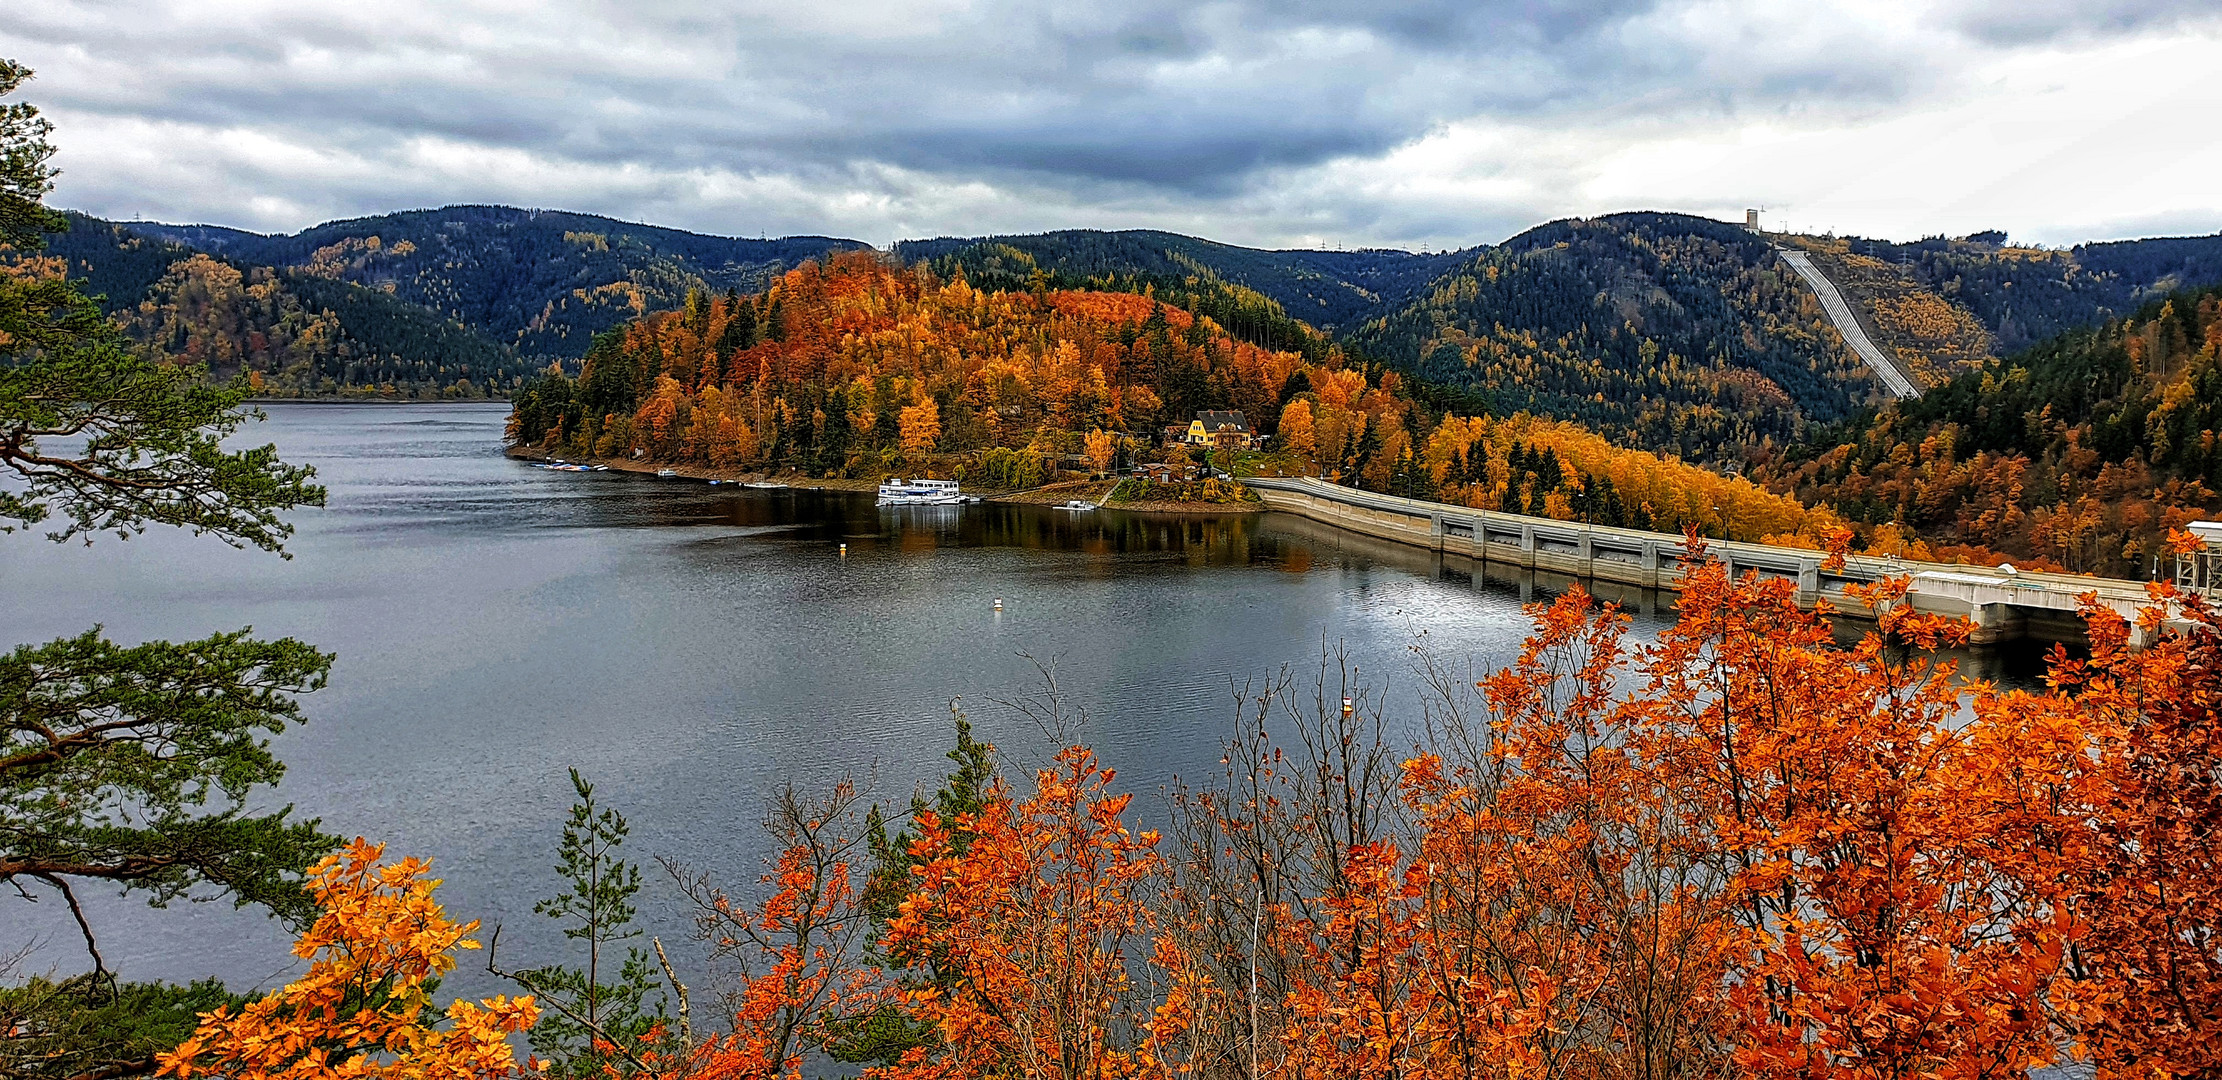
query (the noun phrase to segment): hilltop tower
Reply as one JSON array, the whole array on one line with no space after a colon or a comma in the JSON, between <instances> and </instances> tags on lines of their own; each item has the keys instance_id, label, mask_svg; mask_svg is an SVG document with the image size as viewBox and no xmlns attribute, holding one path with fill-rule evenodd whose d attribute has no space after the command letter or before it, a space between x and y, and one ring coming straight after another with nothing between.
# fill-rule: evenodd
<instances>
[{"instance_id":1,"label":"hilltop tower","mask_svg":"<svg viewBox=\"0 0 2222 1080\"><path fill-rule=\"evenodd\" d=\"M1760 224L1760 210L1747 208L1745 219L1745 227L1750 231L1757 233L1762 231Z\"/></svg>"}]
</instances>

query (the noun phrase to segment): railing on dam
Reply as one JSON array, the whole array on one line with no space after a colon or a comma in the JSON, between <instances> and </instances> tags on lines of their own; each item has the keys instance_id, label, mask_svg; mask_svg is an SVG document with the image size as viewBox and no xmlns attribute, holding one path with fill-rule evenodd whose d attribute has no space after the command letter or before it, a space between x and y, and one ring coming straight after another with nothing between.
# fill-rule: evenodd
<instances>
[{"instance_id":1,"label":"railing on dam","mask_svg":"<svg viewBox=\"0 0 2222 1080\"><path fill-rule=\"evenodd\" d=\"M1652 589L1675 590L1693 560L1681 535L1555 520L1377 494L1309 478L1246 478L1270 508L1370 535L1485 561ZM1851 555L1832 568L1824 552L1735 541L1707 541L1706 554L1735 573L1754 572L1796 582L1801 603L1823 600L1855 613L1862 607L1845 594L1847 587L1893 577L1910 577L1909 599L1917 609L1972 618L1977 644L2027 637L2070 641L2080 636L2079 599L2095 593L2101 603L2134 622L2140 609L2152 605L2143 582Z\"/></svg>"}]
</instances>

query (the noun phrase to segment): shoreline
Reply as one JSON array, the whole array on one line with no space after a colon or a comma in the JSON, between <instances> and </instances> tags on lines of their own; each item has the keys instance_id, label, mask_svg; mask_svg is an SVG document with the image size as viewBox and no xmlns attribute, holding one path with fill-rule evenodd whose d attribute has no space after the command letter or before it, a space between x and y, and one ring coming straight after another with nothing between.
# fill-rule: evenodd
<instances>
[{"instance_id":1,"label":"shoreline","mask_svg":"<svg viewBox=\"0 0 2222 1080\"><path fill-rule=\"evenodd\" d=\"M332 397L315 398L250 398L240 403L242 407L259 407L299 405L325 407L367 405L386 406L435 406L450 407L478 405L482 406L497 405L514 408L509 399L472 399L416 400L396 398L367 398L359 399Z\"/></svg>"},{"instance_id":2,"label":"shoreline","mask_svg":"<svg viewBox=\"0 0 2222 1080\"><path fill-rule=\"evenodd\" d=\"M512 405L510 398L413 399L396 397L365 397L320 396L316 397L251 397L244 400L243 404L263 405L282 404L339 405L377 404L382 405Z\"/></svg>"},{"instance_id":3,"label":"shoreline","mask_svg":"<svg viewBox=\"0 0 2222 1080\"><path fill-rule=\"evenodd\" d=\"M1052 506L1077 498L1098 503L1100 508L1138 513L1221 516L1263 513L1271 509L1261 501L1252 503L1099 503L1101 499L1118 481L1073 480L1012 492L979 495L982 503ZM678 478L736 484L774 482L795 490L876 491L880 482L876 479L812 478L793 471L742 470L640 461L593 458L567 460L582 464L603 465L614 471L651 475L670 468ZM556 460L552 454L524 447L504 447L504 456L520 461L547 462Z\"/></svg>"}]
</instances>

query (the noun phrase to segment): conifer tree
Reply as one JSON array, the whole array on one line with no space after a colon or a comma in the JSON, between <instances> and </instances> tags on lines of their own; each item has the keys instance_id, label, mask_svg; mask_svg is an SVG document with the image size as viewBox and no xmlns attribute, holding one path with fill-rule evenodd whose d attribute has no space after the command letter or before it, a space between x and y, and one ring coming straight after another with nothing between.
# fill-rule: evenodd
<instances>
[{"instance_id":1,"label":"conifer tree","mask_svg":"<svg viewBox=\"0 0 2222 1080\"><path fill-rule=\"evenodd\" d=\"M118 889L158 906L183 898L224 899L305 919L311 912L300 887L305 871L339 843L285 809L262 810L257 795L284 774L268 738L302 719L296 696L322 687L332 658L297 640L258 641L242 630L188 643L113 644L96 629L0 656L0 884L8 903L37 902L61 906L84 941L87 972L60 981L0 986L0 1076L137 1075L154 1069L154 1054L183 1036L220 988L123 985L107 967L100 928L78 900L81 888ZM247 386L210 386L200 368L151 362L134 354L95 304L62 275L34 270L0 277L0 476L0 533L53 521L52 540L85 539L166 525L281 554L291 529L279 512L324 501L311 469L284 464L272 446L233 450L222 443L256 412L240 410ZM52 184L50 125L28 103L0 106L0 243L34 254L63 222L41 203ZM32 72L0 59L0 98L18 91Z\"/></svg>"},{"instance_id":2,"label":"conifer tree","mask_svg":"<svg viewBox=\"0 0 2222 1080\"><path fill-rule=\"evenodd\" d=\"M535 905L536 912L560 923L564 937L583 946L584 966L554 965L513 973L509 977L537 997L544 1015L529 1037L533 1049L548 1061L548 1075L566 1080L588 1080L637 1059L644 1044L665 1020L663 985L645 949L629 946L611 981L609 969L617 944L640 938L633 899L641 887L638 867L618 855L630 831L623 815L598 803L593 786L574 768L569 773L576 799L558 845L557 873L566 881L566 891Z\"/></svg>"}]
</instances>

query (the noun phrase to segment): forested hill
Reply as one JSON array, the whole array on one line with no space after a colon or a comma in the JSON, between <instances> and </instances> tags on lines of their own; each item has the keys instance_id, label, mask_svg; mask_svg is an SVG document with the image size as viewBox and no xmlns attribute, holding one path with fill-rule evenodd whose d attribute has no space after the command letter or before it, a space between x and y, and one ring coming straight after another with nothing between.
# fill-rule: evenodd
<instances>
[{"instance_id":1,"label":"forested hill","mask_svg":"<svg viewBox=\"0 0 2222 1080\"><path fill-rule=\"evenodd\" d=\"M1145 230L1116 231L1068 230L1031 235L903 241L893 253L905 261L926 261L945 274L958 270L999 283L1020 282L1037 270L1066 282L1111 285L1148 280L1215 279L1271 298L1290 316L1328 332L1346 329L1406 304L1443 273L1472 253L1426 255L1391 249L1335 250L1266 250L1229 245L1178 234Z\"/></svg>"},{"instance_id":2,"label":"forested hill","mask_svg":"<svg viewBox=\"0 0 2222 1080\"><path fill-rule=\"evenodd\" d=\"M1348 339L1369 355L1403 361L1423 378L1484 390L1500 414L1526 411L1580 422L1614 441L1700 460L1732 459L1743 446L1797 437L1811 421L1838 421L1870 397L1875 383L1829 324L1812 294L1775 253L1769 239L1726 223L1676 214L1630 213L1546 224L1465 259L1408 306L1354 329Z\"/></svg>"},{"instance_id":3,"label":"forested hill","mask_svg":"<svg viewBox=\"0 0 2222 1080\"><path fill-rule=\"evenodd\" d=\"M2207 288L2149 303L2130 317L2066 334L1953 379L1918 399L1890 404L1779 458L1758 462L1752 476L1810 503L1831 505L1851 520L1874 525L1902 523L1945 555L1954 547L1984 549L2082 571L2138 576L2151 569L2169 528L2222 511L2222 443L2222 288Z\"/></svg>"},{"instance_id":4,"label":"forested hill","mask_svg":"<svg viewBox=\"0 0 2222 1080\"><path fill-rule=\"evenodd\" d=\"M865 246L857 241L815 236L749 240L630 223L593 215L492 206L461 205L330 222L290 235L269 236L212 226L129 223L126 227L145 235L181 243L248 265L267 265L368 286L456 321L529 358L582 357L596 334L646 312L679 308L690 289L752 291L803 261Z\"/></svg>"},{"instance_id":5,"label":"forested hill","mask_svg":"<svg viewBox=\"0 0 2222 1080\"><path fill-rule=\"evenodd\" d=\"M1932 237L1911 244L1852 238L1791 238L1826 267L1841 288L1848 277L1895 278L1970 314L1994 339L1998 353L2014 353L2069 330L2096 326L2180 289L2222 283L2222 236L2162 238L2086 244L2063 250L2014 246L2003 233L1989 232L1958 239ZM1920 301L1933 312L1908 311L1909 328L1918 333L1923 323L1936 328L1952 316L1934 302ZM1896 306L1887 300L1874 313L1888 324Z\"/></svg>"},{"instance_id":6,"label":"forested hill","mask_svg":"<svg viewBox=\"0 0 2222 1080\"><path fill-rule=\"evenodd\" d=\"M1338 349L1315 354L1265 348L1229 334L1214 317L1133 293L1035 287L993 291L873 254L851 253L789 272L762 294L705 296L682 311L649 315L599 339L577 379L552 374L515 393L510 442L577 459L592 456L772 472L794 469L815 477L959 476L975 488L1028 487L1061 461L1086 460L1099 473L1125 455L1161 456L1155 433L1205 410L1238 409L1274 441L1268 453L1222 449L1214 457L1222 469L1324 476L1369 489L1606 524L1679 530L1687 525L1732 538L1798 537L1813 545L1836 521L1744 481L1619 447L1568 424L1527 417L1499 419L1448 416L1410 395L1403 376L1376 364L1348 364Z\"/></svg>"},{"instance_id":7,"label":"forested hill","mask_svg":"<svg viewBox=\"0 0 2222 1080\"><path fill-rule=\"evenodd\" d=\"M43 258L97 297L138 346L157 356L206 364L218 379L247 375L266 396L369 395L415 397L475 397L503 393L540 365L452 320L378 290L300 270L275 268L202 252L113 223L71 213L68 231L50 235Z\"/></svg>"}]
</instances>

